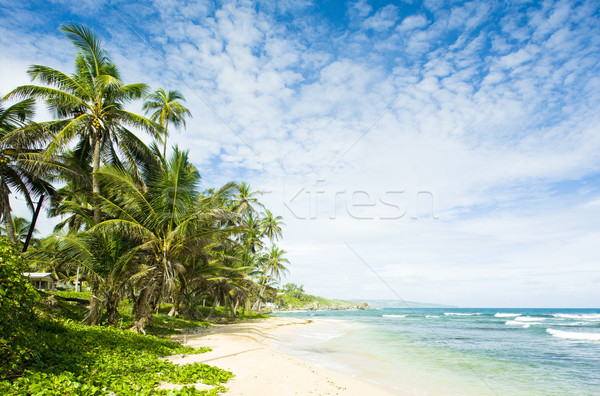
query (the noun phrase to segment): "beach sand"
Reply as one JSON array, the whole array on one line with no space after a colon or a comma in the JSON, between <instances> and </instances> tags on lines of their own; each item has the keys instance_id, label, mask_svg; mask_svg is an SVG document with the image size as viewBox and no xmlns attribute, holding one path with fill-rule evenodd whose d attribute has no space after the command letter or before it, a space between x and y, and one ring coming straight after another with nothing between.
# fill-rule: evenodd
<instances>
[{"instance_id":1,"label":"beach sand","mask_svg":"<svg viewBox=\"0 0 600 396\"><path fill-rule=\"evenodd\" d=\"M243 395L247 396L260 395L378 395L384 396L392 394L373 385L348 376L309 364L276 350L270 341L276 338L282 332L290 331L294 326L311 326L311 321L302 319L273 317L268 319L249 321L237 324L215 325L196 334L173 337L178 341L183 341L185 345L196 347L211 347L213 351L198 355L174 356L167 358L177 364L199 362L219 367L233 372L236 376L224 385L230 390L225 394L229 396ZM162 388L173 388L178 386L163 383ZM210 389L210 386L199 384L197 389Z\"/></svg>"}]
</instances>

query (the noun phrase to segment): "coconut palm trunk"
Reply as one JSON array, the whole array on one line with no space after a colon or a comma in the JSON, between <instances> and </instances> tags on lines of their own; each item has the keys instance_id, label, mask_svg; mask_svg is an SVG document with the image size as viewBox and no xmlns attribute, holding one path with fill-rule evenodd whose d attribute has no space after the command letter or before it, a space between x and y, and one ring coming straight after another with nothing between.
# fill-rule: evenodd
<instances>
[{"instance_id":1,"label":"coconut palm trunk","mask_svg":"<svg viewBox=\"0 0 600 396\"><path fill-rule=\"evenodd\" d=\"M119 299L118 293L114 290L108 290L106 293L106 323L109 325L116 326L120 317L118 310L118 306L120 298Z\"/></svg>"},{"instance_id":2,"label":"coconut palm trunk","mask_svg":"<svg viewBox=\"0 0 600 396\"><path fill-rule=\"evenodd\" d=\"M17 238L14 226L9 199L9 195L7 189L5 185L0 187L3 200L4 203L3 208L3 213L2 213L6 231L9 238L13 244L17 244Z\"/></svg>"},{"instance_id":3,"label":"coconut palm trunk","mask_svg":"<svg viewBox=\"0 0 600 396\"><path fill-rule=\"evenodd\" d=\"M164 141L163 154L163 158L166 158L167 143L168 133L168 118L165 119L164 132Z\"/></svg>"},{"instance_id":4,"label":"coconut palm trunk","mask_svg":"<svg viewBox=\"0 0 600 396\"><path fill-rule=\"evenodd\" d=\"M92 290L90 298L90 305L88 315L85 322L89 325L94 326L100 323L103 311L103 300L98 296L99 290L99 286L95 284L92 286Z\"/></svg>"},{"instance_id":5,"label":"coconut palm trunk","mask_svg":"<svg viewBox=\"0 0 600 396\"><path fill-rule=\"evenodd\" d=\"M147 313L148 311L152 312L148 308L148 301L152 293L151 287L147 286L140 291L139 295L135 304L135 313L133 323L131 329L132 332L143 333L145 334L144 328L148 322L151 314L149 316Z\"/></svg>"},{"instance_id":6,"label":"coconut palm trunk","mask_svg":"<svg viewBox=\"0 0 600 396\"><path fill-rule=\"evenodd\" d=\"M96 196L100 194L100 187L97 172L100 168L100 164L101 150L102 143L99 139L95 139L94 146L93 162L92 185L92 191ZM100 223L102 219L101 216L101 212L99 206L97 202L97 197L94 197L94 201L93 218L95 224Z\"/></svg>"}]
</instances>

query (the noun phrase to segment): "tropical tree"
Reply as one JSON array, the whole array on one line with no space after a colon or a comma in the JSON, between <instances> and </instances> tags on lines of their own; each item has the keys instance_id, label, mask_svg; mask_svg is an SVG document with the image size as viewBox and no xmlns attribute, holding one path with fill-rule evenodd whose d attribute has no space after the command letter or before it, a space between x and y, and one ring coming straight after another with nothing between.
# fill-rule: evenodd
<instances>
[{"instance_id":1,"label":"tropical tree","mask_svg":"<svg viewBox=\"0 0 600 396\"><path fill-rule=\"evenodd\" d=\"M17 239L20 243L24 243L30 229L31 223L30 221L22 217L18 216L12 216L13 228ZM1 231L6 234L7 233L6 226L2 225L0 228ZM32 233L38 233L35 229Z\"/></svg>"},{"instance_id":2,"label":"tropical tree","mask_svg":"<svg viewBox=\"0 0 600 396\"><path fill-rule=\"evenodd\" d=\"M279 249L276 245L272 245L268 251L265 259L263 263L263 272L268 276L273 278L278 281L280 281L282 276L286 273L289 272L285 264L289 264L289 260L284 257L286 251L282 249Z\"/></svg>"},{"instance_id":3,"label":"tropical tree","mask_svg":"<svg viewBox=\"0 0 600 396\"><path fill-rule=\"evenodd\" d=\"M266 235L270 242L277 240L282 237L282 232L281 225L286 225L282 221L282 216L274 216L272 212L267 209L265 209L264 217L262 218L261 223L262 230L261 231L261 236Z\"/></svg>"},{"instance_id":4,"label":"tropical tree","mask_svg":"<svg viewBox=\"0 0 600 396\"><path fill-rule=\"evenodd\" d=\"M240 240L243 245L247 248L250 254L254 254L259 251L263 248L263 243L261 239L261 230L262 224L259 218L249 211L245 216L241 217L241 226L245 229L240 235Z\"/></svg>"},{"instance_id":5,"label":"tropical tree","mask_svg":"<svg viewBox=\"0 0 600 396\"><path fill-rule=\"evenodd\" d=\"M289 264L289 260L284 257L286 251L278 248L276 245L272 244L270 248L266 251L261 253L257 260L258 266L254 275L258 280L258 282L261 286L258 297L254 306L254 309L259 309L265 292L267 288L272 287L281 280L281 276L288 272L288 270L285 264Z\"/></svg>"},{"instance_id":6,"label":"tropical tree","mask_svg":"<svg viewBox=\"0 0 600 396\"><path fill-rule=\"evenodd\" d=\"M199 173L189 161L187 152L181 151L176 147L169 160L164 162L161 169L156 169L144 176L145 185L138 184L129 171L112 165L102 169L98 172L103 184L105 191L102 197L104 211L112 217L92 228L126 235L136 243L137 254L144 257L145 263L151 268L138 283L140 292L136 300L136 312L132 331L142 331L165 291L172 292L176 285L177 274L183 270L183 261L199 254L203 247L212 242L212 237L217 234L234 232L215 225L227 223L228 212L221 209L211 209L198 202L200 196L197 190L200 179Z\"/></svg>"},{"instance_id":7,"label":"tropical tree","mask_svg":"<svg viewBox=\"0 0 600 396\"><path fill-rule=\"evenodd\" d=\"M180 103L185 101L184 97L178 90L169 90L167 94L164 89L160 88L152 94L148 95L145 100L143 107L146 113L152 112L150 119L159 123L162 128L163 137L162 141L163 145L163 157L166 158L168 132L169 122L177 128L183 125L184 129L186 125L185 116L191 117L190 111Z\"/></svg>"},{"instance_id":8,"label":"tropical tree","mask_svg":"<svg viewBox=\"0 0 600 396\"><path fill-rule=\"evenodd\" d=\"M262 207L262 204L258 200L257 196L262 195L261 191L252 191L250 185L244 182L242 182L236 186L236 192L233 197L233 210L237 213L242 216L242 217L248 213L257 213L257 207Z\"/></svg>"},{"instance_id":9,"label":"tropical tree","mask_svg":"<svg viewBox=\"0 0 600 396\"><path fill-rule=\"evenodd\" d=\"M50 237L44 240L40 248L28 254L28 258L32 261L47 268L57 269L82 268L82 274L88 281L92 289L89 312L85 322L91 325L99 324L104 316L108 325L116 325L120 316L117 309L119 303L123 297L129 282L142 275L147 271L147 267L136 260L136 252L134 244L124 236L117 233L107 233L100 230L94 230L76 234L58 235Z\"/></svg>"},{"instance_id":10,"label":"tropical tree","mask_svg":"<svg viewBox=\"0 0 600 396\"><path fill-rule=\"evenodd\" d=\"M16 192L23 196L29 208L33 211L33 198L38 197L43 194L52 193L53 189L51 185L41 177L42 172L35 156L40 153L35 147L36 143L34 139L25 138L21 135L17 139L14 131L29 125L30 121L34 114L34 99L27 99L16 103L4 109L0 100L0 214L3 220L5 231L12 243L17 243L17 236L11 212L10 194Z\"/></svg>"},{"instance_id":11,"label":"tropical tree","mask_svg":"<svg viewBox=\"0 0 600 396\"><path fill-rule=\"evenodd\" d=\"M132 171L136 171L135 165L140 155L148 155L147 147L127 128L132 127L139 128L148 132L155 136L162 131L160 125L144 117L125 110L124 106L133 100L142 98L148 90L147 85L142 83L124 84L121 80L117 66L112 63L97 36L82 24L69 24L60 28L77 49L74 74L68 75L51 67L40 65L33 65L27 70L33 81L40 81L45 86L27 85L16 88L7 96L44 99L58 116L58 120L44 123L39 137L50 142L45 152L47 156L53 156L65 149L75 138L80 146L87 146L91 152L92 172L92 192L96 195L101 194L97 174L103 158L108 158L117 163L121 163L118 154L122 155L123 159ZM94 206L93 220L98 224L101 219L101 213L97 202Z\"/></svg>"}]
</instances>

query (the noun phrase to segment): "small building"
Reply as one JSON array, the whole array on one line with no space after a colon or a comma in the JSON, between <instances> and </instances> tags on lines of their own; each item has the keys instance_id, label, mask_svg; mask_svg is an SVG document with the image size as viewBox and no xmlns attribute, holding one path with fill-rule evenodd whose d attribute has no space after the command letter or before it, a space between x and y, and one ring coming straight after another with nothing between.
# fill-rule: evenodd
<instances>
[{"instance_id":1,"label":"small building","mask_svg":"<svg viewBox=\"0 0 600 396\"><path fill-rule=\"evenodd\" d=\"M27 277L34 288L42 290L56 290L56 284L57 280L52 273L42 272L36 272L34 273L23 273L23 276Z\"/></svg>"}]
</instances>

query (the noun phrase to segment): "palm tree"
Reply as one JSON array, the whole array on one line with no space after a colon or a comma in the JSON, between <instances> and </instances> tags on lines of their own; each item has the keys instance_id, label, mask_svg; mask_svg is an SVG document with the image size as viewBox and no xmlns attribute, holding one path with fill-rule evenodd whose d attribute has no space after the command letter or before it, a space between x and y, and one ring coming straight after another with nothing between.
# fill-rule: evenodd
<instances>
[{"instance_id":1,"label":"palm tree","mask_svg":"<svg viewBox=\"0 0 600 396\"><path fill-rule=\"evenodd\" d=\"M31 224L31 222L26 219L22 217L16 216L12 216L13 228L17 239L20 243L24 243L29 231ZM0 230L4 233L8 232L7 231L6 225L0 226ZM32 232L37 233L35 230Z\"/></svg>"},{"instance_id":2,"label":"palm tree","mask_svg":"<svg viewBox=\"0 0 600 396\"><path fill-rule=\"evenodd\" d=\"M254 307L254 309L259 309L264 293L267 288L280 281L283 274L289 272L285 264L289 264L289 260L287 258L283 257L286 251L278 248L277 246L273 244L268 251L262 253L258 258L258 268L254 275L258 280L258 282L261 286L260 292Z\"/></svg>"},{"instance_id":3,"label":"palm tree","mask_svg":"<svg viewBox=\"0 0 600 396\"><path fill-rule=\"evenodd\" d=\"M138 184L130 172L122 168L113 166L102 168L98 173L102 181L104 190L102 198L104 211L112 217L91 228L126 235L135 241L139 255L146 257L145 263L152 268L140 282L140 292L136 302L136 312L132 330L141 332L161 298L164 290L171 291L175 288L177 276L183 269L183 261L197 255L201 249L212 241L212 237L217 234L231 234L234 230L215 226L227 222L229 215L227 211L220 209L211 209L198 204L199 195L197 189L201 176L188 159L188 154L175 147L174 152L168 161L164 162L162 168L145 175L145 185Z\"/></svg>"},{"instance_id":4,"label":"palm tree","mask_svg":"<svg viewBox=\"0 0 600 396\"><path fill-rule=\"evenodd\" d=\"M257 211L255 207L259 206L262 207L262 204L258 200L257 196L263 194L259 191L251 191L250 185L244 182L242 182L236 186L237 193L234 196L233 210L237 213L243 216L247 213L256 213Z\"/></svg>"},{"instance_id":5,"label":"palm tree","mask_svg":"<svg viewBox=\"0 0 600 396\"><path fill-rule=\"evenodd\" d=\"M46 86L27 85L16 88L8 96L44 99L56 113L59 119L41 124L45 133L39 137L51 141L45 152L49 157L64 149L72 140L78 139L80 145L88 145L92 153L92 192L96 195L101 194L97 174L103 158L111 158L116 162L120 162L117 151L124 157L127 164L134 165L138 155L148 149L127 127L140 128L154 135L162 131L161 127L154 122L124 109L124 105L133 100L142 98L148 90L147 85L139 83L126 85L121 81L118 69L110 60L99 39L85 25L69 24L60 28L71 41L78 51L75 61L75 74L69 75L47 66L33 65L27 70L33 81L39 81ZM98 204L95 204L93 218L96 223L100 223L101 217Z\"/></svg>"},{"instance_id":6,"label":"palm tree","mask_svg":"<svg viewBox=\"0 0 600 396\"><path fill-rule=\"evenodd\" d=\"M261 236L266 235L269 239L271 243L273 240L277 240L282 236L282 232L281 225L286 225L282 221L282 216L274 216L271 211L265 208L265 216L262 218L261 223L262 228L261 232Z\"/></svg>"},{"instance_id":7,"label":"palm tree","mask_svg":"<svg viewBox=\"0 0 600 396\"><path fill-rule=\"evenodd\" d=\"M282 276L289 271L285 265L285 264L289 264L289 260L283 256L286 254L286 250L280 249L275 245L272 245L268 251L265 259L263 265L263 270L264 274L275 279L275 280L280 281Z\"/></svg>"},{"instance_id":8,"label":"palm tree","mask_svg":"<svg viewBox=\"0 0 600 396\"><path fill-rule=\"evenodd\" d=\"M240 240L245 247L247 248L249 253L254 254L259 251L263 248L263 243L261 239L261 227L262 225L260 219L252 214L252 212L248 212L243 218L241 225L244 229L243 233L240 236Z\"/></svg>"},{"instance_id":9,"label":"palm tree","mask_svg":"<svg viewBox=\"0 0 600 396\"><path fill-rule=\"evenodd\" d=\"M106 233L99 230L95 230L73 234L53 236L44 240L40 248L28 254L30 260L39 264L47 263L53 269L60 268L64 269L77 267L84 268L84 275L92 287L89 312L86 320L89 325L98 325L105 315L107 324L116 325L119 317L118 308L119 301L123 298L128 282L144 274L149 269L136 261L136 252L134 244L124 236L116 233Z\"/></svg>"},{"instance_id":10,"label":"palm tree","mask_svg":"<svg viewBox=\"0 0 600 396\"><path fill-rule=\"evenodd\" d=\"M186 102L183 96L178 90L170 90L167 94L162 87L152 94L148 95L145 100L143 107L146 113L153 111L149 119L159 123L162 128L164 136L163 141L163 158L167 158L166 157L168 130L169 122L176 127L182 126L186 128L185 116L191 117L191 112L178 101Z\"/></svg>"},{"instance_id":11,"label":"palm tree","mask_svg":"<svg viewBox=\"0 0 600 396\"><path fill-rule=\"evenodd\" d=\"M9 195L14 192L20 193L24 198L29 208L33 211L33 198L53 191L52 186L40 176L41 171L35 157L39 152L35 147L36 142L28 138L15 138L15 131L28 125L34 114L34 99L27 99L16 103L5 109L0 100L0 214L3 220L6 233L13 243L17 244L17 237L12 216Z\"/></svg>"}]
</instances>

